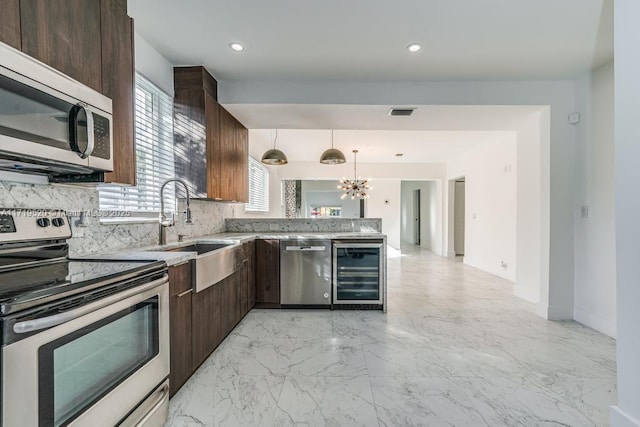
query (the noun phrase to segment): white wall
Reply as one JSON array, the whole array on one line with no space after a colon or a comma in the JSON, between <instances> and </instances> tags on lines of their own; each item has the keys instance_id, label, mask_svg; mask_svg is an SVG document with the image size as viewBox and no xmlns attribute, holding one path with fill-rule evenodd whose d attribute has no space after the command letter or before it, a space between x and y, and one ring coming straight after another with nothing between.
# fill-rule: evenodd
<instances>
[{"instance_id":1,"label":"white wall","mask_svg":"<svg viewBox=\"0 0 640 427\"><path fill-rule=\"evenodd\" d=\"M442 256L442 222L441 192L440 183L435 181L403 181L401 183L401 239L406 242L413 243L415 223L413 213L413 204L414 190L421 189L421 225L420 234L421 246Z\"/></svg>"},{"instance_id":2,"label":"white wall","mask_svg":"<svg viewBox=\"0 0 640 427\"><path fill-rule=\"evenodd\" d=\"M640 101L640 57L638 53L640 3L636 0L615 0L615 143L616 233L617 279L617 372L618 406L613 408L611 420L614 427L640 426L640 342L640 285L640 263L638 259L638 242L640 242L640 227L637 222L640 217L640 198L638 194L640 147L640 127L638 123L638 105Z\"/></svg>"},{"instance_id":3,"label":"white wall","mask_svg":"<svg viewBox=\"0 0 640 427\"><path fill-rule=\"evenodd\" d=\"M173 65L160 54L141 36L136 32L134 36L135 50L135 69L167 93L173 96L174 92L173 71Z\"/></svg>"},{"instance_id":4,"label":"white wall","mask_svg":"<svg viewBox=\"0 0 640 427\"><path fill-rule=\"evenodd\" d=\"M614 337L616 325L616 289L615 206L614 77L614 67L612 62L582 77L577 83L577 102L578 110L581 114L581 121L577 126L578 135L575 146L576 169L574 218L575 256L574 318L578 321ZM581 206L588 207L588 218L583 218L581 214Z\"/></svg>"},{"instance_id":5,"label":"white wall","mask_svg":"<svg viewBox=\"0 0 640 427\"><path fill-rule=\"evenodd\" d=\"M372 183L373 188L371 192L371 197L365 201L365 217L378 218L382 218L382 232L387 235L387 244L395 249L400 249L400 207L401 181L397 179L379 179Z\"/></svg>"},{"instance_id":6,"label":"white wall","mask_svg":"<svg viewBox=\"0 0 640 427\"><path fill-rule=\"evenodd\" d=\"M515 282L516 278L516 227L517 213L516 209L517 167L517 145L515 137L501 141L484 144L473 151L469 151L447 165L447 179L453 179L465 176L465 246L464 263ZM507 268L501 268L501 262L506 262ZM450 248L453 242L449 242Z\"/></svg>"},{"instance_id":7,"label":"white wall","mask_svg":"<svg viewBox=\"0 0 640 427\"><path fill-rule=\"evenodd\" d=\"M550 227L542 219L550 209L550 200L542 196L549 187L549 175L539 173L542 159L549 157L549 146L540 142L549 133L549 111L548 107L542 111L530 114L521 121L517 135L517 162L518 166L517 183L516 263L517 267L514 294L538 305L538 313L545 318L566 319L566 311L550 304L549 287L542 285L548 281L550 265L542 261L550 257ZM570 302L562 300L561 308Z\"/></svg>"},{"instance_id":8,"label":"white wall","mask_svg":"<svg viewBox=\"0 0 640 427\"><path fill-rule=\"evenodd\" d=\"M574 250L573 229L573 192L575 128L567 123L567 116L575 111L575 86L572 80L528 81L385 82L321 81L294 82L286 81L221 81L219 87L219 96L222 104L320 104L389 105L531 105L540 107L541 114L538 118L539 134L535 145L531 149L536 151L535 162L540 175L536 183L538 190L535 195L537 223L529 225L527 232L535 237L528 242L529 249L541 261L535 261L537 270L531 277L535 276L539 282L539 301L538 313L544 317L558 319L573 319Z\"/></svg>"}]
</instances>

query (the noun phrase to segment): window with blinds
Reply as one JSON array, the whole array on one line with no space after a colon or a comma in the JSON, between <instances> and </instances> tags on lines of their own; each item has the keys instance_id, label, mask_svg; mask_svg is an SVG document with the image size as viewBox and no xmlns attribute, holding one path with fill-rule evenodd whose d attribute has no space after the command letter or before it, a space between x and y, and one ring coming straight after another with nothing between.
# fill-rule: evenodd
<instances>
[{"instance_id":1,"label":"window with blinds","mask_svg":"<svg viewBox=\"0 0 640 427\"><path fill-rule=\"evenodd\" d=\"M268 168L249 155L249 161L248 165L249 173L249 202L245 204L245 211L260 212L269 212L269 173Z\"/></svg>"},{"instance_id":2,"label":"window with blinds","mask_svg":"<svg viewBox=\"0 0 640 427\"><path fill-rule=\"evenodd\" d=\"M160 212L160 188L163 182L175 176L173 142L173 98L167 94L140 74L136 72L135 85L135 119L136 173L137 187L128 187L113 185L100 187L99 192L100 210L105 211L126 211L131 212L131 217L149 217ZM176 210L175 188L172 184L167 186L164 193L165 201L165 210Z\"/></svg>"}]
</instances>

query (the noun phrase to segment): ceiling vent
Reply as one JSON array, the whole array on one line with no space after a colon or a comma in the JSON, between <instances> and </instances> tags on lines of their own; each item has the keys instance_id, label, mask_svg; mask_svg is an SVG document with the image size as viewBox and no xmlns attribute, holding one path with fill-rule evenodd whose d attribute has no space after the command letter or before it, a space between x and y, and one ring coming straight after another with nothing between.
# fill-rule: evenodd
<instances>
[{"instance_id":1,"label":"ceiling vent","mask_svg":"<svg viewBox=\"0 0 640 427\"><path fill-rule=\"evenodd\" d=\"M411 116L415 110L417 108L391 108L388 114L391 116Z\"/></svg>"}]
</instances>

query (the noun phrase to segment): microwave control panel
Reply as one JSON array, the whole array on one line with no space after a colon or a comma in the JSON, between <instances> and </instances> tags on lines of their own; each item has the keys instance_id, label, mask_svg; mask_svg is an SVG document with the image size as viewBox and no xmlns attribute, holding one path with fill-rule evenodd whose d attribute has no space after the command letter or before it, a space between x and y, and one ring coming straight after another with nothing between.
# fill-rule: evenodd
<instances>
[{"instance_id":1,"label":"microwave control panel","mask_svg":"<svg viewBox=\"0 0 640 427\"><path fill-rule=\"evenodd\" d=\"M109 135L110 132L108 119L97 114L94 114L94 136L95 144L94 149L91 155L92 157L96 157L109 160L111 156L110 138Z\"/></svg>"}]
</instances>

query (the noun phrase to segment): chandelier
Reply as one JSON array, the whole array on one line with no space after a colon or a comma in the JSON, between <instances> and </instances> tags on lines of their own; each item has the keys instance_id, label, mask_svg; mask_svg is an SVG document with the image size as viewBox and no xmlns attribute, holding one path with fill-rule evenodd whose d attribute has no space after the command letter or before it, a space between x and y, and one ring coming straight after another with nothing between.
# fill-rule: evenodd
<instances>
[{"instance_id":1,"label":"chandelier","mask_svg":"<svg viewBox=\"0 0 640 427\"><path fill-rule=\"evenodd\" d=\"M357 175L357 156L358 150L353 150L354 156L354 180L349 180L344 177L340 180L340 185L338 185L338 188L346 192L341 196L341 199L345 199L347 197L351 197L351 199L359 198L364 199L369 198L368 190L370 190L369 181L368 179L363 179Z\"/></svg>"}]
</instances>

